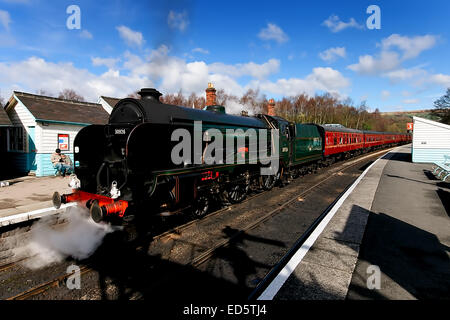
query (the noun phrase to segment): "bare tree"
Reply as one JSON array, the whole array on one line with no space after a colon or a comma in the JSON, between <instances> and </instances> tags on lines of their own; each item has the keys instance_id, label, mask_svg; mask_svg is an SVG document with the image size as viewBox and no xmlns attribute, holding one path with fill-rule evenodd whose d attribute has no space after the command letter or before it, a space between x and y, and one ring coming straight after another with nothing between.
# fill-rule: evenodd
<instances>
[{"instance_id":1,"label":"bare tree","mask_svg":"<svg viewBox=\"0 0 450 320\"><path fill-rule=\"evenodd\" d=\"M72 89L64 89L64 90L60 92L58 98L61 99L71 100L75 101L84 102L85 100L84 98Z\"/></svg>"},{"instance_id":2,"label":"bare tree","mask_svg":"<svg viewBox=\"0 0 450 320\"><path fill-rule=\"evenodd\" d=\"M442 96L437 100L434 103L435 109L431 113L437 116L440 117L440 121L447 124L450 124L450 88L447 88L446 94Z\"/></svg>"}]
</instances>

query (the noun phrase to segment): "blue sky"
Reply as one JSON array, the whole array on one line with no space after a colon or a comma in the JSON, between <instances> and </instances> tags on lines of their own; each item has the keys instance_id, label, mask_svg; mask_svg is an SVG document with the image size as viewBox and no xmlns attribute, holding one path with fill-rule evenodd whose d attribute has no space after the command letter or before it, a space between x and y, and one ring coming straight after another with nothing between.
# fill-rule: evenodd
<instances>
[{"instance_id":1,"label":"blue sky","mask_svg":"<svg viewBox=\"0 0 450 320\"><path fill-rule=\"evenodd\" d=\"M351 98L357 106L363 99L371 109L378 108L382 111L412 110L432 107L434 102L450 85L450 62L448 58L450 33L450 2L446 1L176 1L86 1L0 0L0 94L7 99L13 90L36 92L41 89L55 95L64 88L72 88L93 102L100 95L121 97L145 86L155 87L163 93L177 92L201 94L211 80L216 87L238 95L250 88L258 89L269 97L277 98L303 93L311 94L329 92L341 99ZM381 29L369 30L366 25L367 15L366 10L369 5L378 5L381 11ZM69 16L65 10L71 5L77 5L81 12L81 29L68 30L66 23Z\"/></svg>"}]
</instances>

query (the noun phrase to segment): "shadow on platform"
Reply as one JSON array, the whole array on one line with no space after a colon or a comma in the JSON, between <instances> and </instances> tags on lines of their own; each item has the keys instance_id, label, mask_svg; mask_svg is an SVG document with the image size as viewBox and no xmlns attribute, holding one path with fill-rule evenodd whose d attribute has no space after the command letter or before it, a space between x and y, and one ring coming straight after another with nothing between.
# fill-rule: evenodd
<instances>
[{"instance_id":1,"label":"shadow on platform","mask_svg":"<svg viewBox=\"0 0 450 320\"><path fill-rule=\"evenodd\" d=\"M409 162L410 164L412 161L412 157L411 153L399 152L392 152L388 154L387 154L382 157L382 159L385 159L395 161Z\"/></svg>"},{"instance_id":2,"label":"shadow on platform","mask_svg":"<svg viewBox=\"0 0 450 320\"><path fill-rule=\"evenodd\" d=\"M450 261L449 257L450 247L443 245L435 235L392 217L384 213L377 214L355 205L351 211L358 213L362 210L369 214L368 221L359 255L358 261L346 299L392 299L392 296L387 297L382 293L386 292L393 293L393 289L400 293L399 286L417 299L448 299L450 295ZM381 290L369 290L366 284L368 275L366 271L369 265L377 265L381 271ZM408 298L399 295L398 299Z\"/></svg>"},{"instance_id":3,"label":"shadow on platform","mask_svg":"<svg viewBox=\"0 0 450 320\"><path fill-rule=\"evenodd\" d=\"M448 216L450 217L450 192L446 191L442 189L438 189L436 192L441 201Z\"/></svg>"}]
</instances>

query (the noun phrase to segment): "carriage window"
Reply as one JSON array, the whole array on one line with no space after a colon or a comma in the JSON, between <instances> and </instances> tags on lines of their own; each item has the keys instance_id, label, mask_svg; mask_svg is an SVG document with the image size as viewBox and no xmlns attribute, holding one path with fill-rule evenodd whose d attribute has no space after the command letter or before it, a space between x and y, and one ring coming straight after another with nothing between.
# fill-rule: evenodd
<instances>
[{"instance_id":1,"label":"carriage window","mask_svg":"<svg viewBox=\"0 0 450 320\"><path fill-rule=\"evenodd\" d=\"M334 140L334 145L337 145L337 139L335 135Z\"/></svg>"}]
</instances>

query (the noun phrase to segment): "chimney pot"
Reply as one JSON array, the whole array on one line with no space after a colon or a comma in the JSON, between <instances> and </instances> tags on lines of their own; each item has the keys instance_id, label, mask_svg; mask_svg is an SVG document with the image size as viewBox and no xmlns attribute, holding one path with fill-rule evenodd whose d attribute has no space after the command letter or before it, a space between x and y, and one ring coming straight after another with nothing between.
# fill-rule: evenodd
<instances>
[{"instance_id":1,"label":"chimney pot","mask_svg":"<svg viewBox=\"0 0 450 320\"><path fill-rule=\"evenodd\" d=\"M153 88L142 88L138 93L141 97L141 99L145 100L149 100L155 102L160 102L159 97L163 95L157 90Z\"/></svg>"},{"instance_id":2,"label":"chimney pot","mask_svg":"<svg viewBox=\"0 0 450 320\"><path fill-rule=\"evenodd\" d=\"M213 85L212 83L208 83L208 87L206 90L206 106L212 106L217 105L216 100L216 90Z\"/></svg>"},{"instance_id":3,"label":"chimney pot","mask_svg":"<svg viewBox=\"0 0 450 320\"><path fill-rule=\"evenodd\" d=\"M268 102L268 115L271 116L275 116L275 103L274 99L270 99Z\"/></svg>"}]
</instances>

